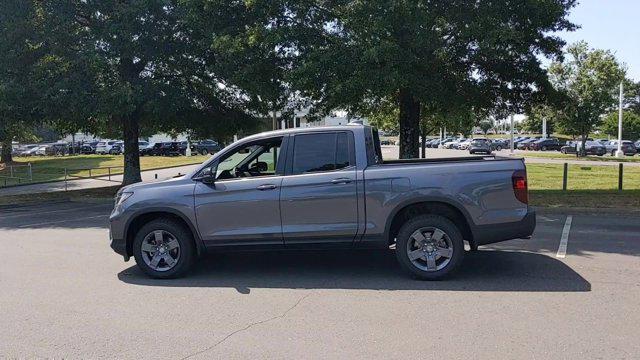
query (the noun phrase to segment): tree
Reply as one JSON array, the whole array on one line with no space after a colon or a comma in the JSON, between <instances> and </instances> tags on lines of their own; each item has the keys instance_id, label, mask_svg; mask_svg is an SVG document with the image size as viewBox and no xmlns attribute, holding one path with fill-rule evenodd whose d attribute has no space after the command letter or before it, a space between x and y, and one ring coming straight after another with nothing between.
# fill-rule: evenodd
<instances>
[{"instance_id":1,"label":"tree","mask_svg":"<svg viewBox=\"0 0 640 360\"><path fill-rule=\"evenodd\" d=\"M615 107L619 84L625 78L625 71L609 51L589 49L585 42L578 42L567 49L567 56L563 62L554 62L549 69L550 79L555 88L562 93L566 100L562 106L556 110L562 112L558 120L561 127L571 135L579 136L582 142L582 147L579 153L584 154L585 142L590 132L594 130L601 122L601 116Z\"/></svg>"},{"instance_id":2,"label":"tree","mask_svg":"<svg viewBox=\"0 0 640 360\"><path fill-rule=\"evenodd\" d=\"M523 122L522 126L524 130L530 133L538 134L542 134L543 119L547 119L547 134L551 134L554 133L555 127L555 119L559 116L556 111L552 107L545 105L536 105L528 109L526 113L526 117Z\"/></svg>"},{"instance_id":3,"label":"tree","mask_svg":"<svg viewBox=\"0 0 640 360\"><path fill-rule=\"evenodd\" d=\"M0 65L0 141L2 145L1 163L12 163L12 141L24 139L30 137L33 123L38 117L39 112L38 89L35 73L43 55L39 35L37 8L35 1L19 0L3 0L0 4Z\"/></svg>"},{"instance_id":4,"label":"tree","mask_svg":"<svg viewBox=\"0 0 640 360\"><path fill-rule=\"evenodd\" d=\"M482 120L478 125L481 130L485 136L486 136L489 130L493 129L494 126L493 121L489 120Z\"/></svg>"},{"instance_id":5,"label":"tree","mask_svg":"<svg viewBox=\"0 0 640 360\"><path fill-rule=\"evenodd\" d=\"M640 139L640 114L633 111L623 111L622 133L623 139L627 139L633 141ZM618 139L618 111L607 114L602 123L601 129L604 133Z\"/></svg>"},{"instance_id":6,"label":"tree","mask_svg":"<svg viewBox=\"0 0 640 360\"><path fill-rule=\"evenodd\" d=\"M461 0L441 2L419 1L397 1L390 3L371 1L319 1L304 13L292 11L288 14L307 26L305 46L295 50L301 59L293 72L293 82L304 94L317 101L316 110L325 113L338 107L358 113L371 102L378 104L380 99L391 99L398 110L397 118L400 135L400 158L417 157L419 125L423 108L445 109L450 108L483 108L506 107L515 112L533 98L537 90L543 94L548 85L546 73L541 69L539 55L552 57L560 54L563 43L559 38L549 34L555 31L572 30L575 26L566 20L567 11L575 4L575 0L558 0L521 2L506 1L482 2Z\"/></svg>"},{"instance_id":7,"label":"tree","mask_svg":"<svg viewBox=\"0 0 640 360\"><path fill-rule=\"evenodd\" d=\"M47 96L50 103L64 104L53 111L59 119L74 121L79 128L91 127L106 132L120 131L125 147L123 185L141 181L138 142L141 133L156 131L182 131L188 129L203 133L218 129L224 133L255 125L257 119L246 112L247 96L224 76L224 64L219 61L202 29L192 21L194 11L187 2L148 0L125 2L113 0L53 0L46 3L48 41L53 47L48 75L51 82ZM225 7L224 2L216 2L213 6Z\"/></svg>"}]
</instances>

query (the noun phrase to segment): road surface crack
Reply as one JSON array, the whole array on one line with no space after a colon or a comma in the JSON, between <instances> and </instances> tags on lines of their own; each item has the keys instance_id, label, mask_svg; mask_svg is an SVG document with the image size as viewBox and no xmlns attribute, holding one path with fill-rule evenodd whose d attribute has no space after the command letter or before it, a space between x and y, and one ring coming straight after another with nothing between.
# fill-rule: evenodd
<instances>
[{"instance_id":1,"label":"road surface crack","mask_svg":"<svg viewBox=\"0 0 640 360\"><path fill-rule=\"evenodd\" d=\"M279 319L283 318L290 312L300 305L300 303L313 293L308 293L300 298L296 303L281 314L272 317L264 320L253 322L244 327L234 331L230 333L223 338L219 341L212 345L202 350L189 355L181 359L183 360L191 358L197 355L199 355L214 349L219 345L223 343L227 340L233 336L237 334L248 330L253 327L273 321Z\"/></svg>"}]
</instances>

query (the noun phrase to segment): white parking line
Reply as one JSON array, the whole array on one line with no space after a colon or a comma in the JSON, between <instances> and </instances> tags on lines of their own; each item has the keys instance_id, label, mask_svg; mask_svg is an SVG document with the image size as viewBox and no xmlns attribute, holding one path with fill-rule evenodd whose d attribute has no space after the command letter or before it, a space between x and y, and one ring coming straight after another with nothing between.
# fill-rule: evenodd
<instances>
[{"instance_id":1,"label":"white parking line","mask_svg":"<svg viewBox=\"0 0 640 360\"><path fill-rule=\"evenodd\" d=\"M556 256L558 258L565 258L567 249L568 239L570 231L572 220L572 216L568 215L566 219L562 233L559 247Z\"/></svg>"},{"instance_id":2,"label":"white parking line","mask_svg":"<svg viewBox=\"0 0 640 360\"><path fill-rule=\"evenodd\" d=\"M40 223L21 225L17 227L19 228L25 228L37 226L56 224L60 223L71 222L80 221L105 217L109 217L111 215L106 214L102 215L87 217L75 219L71 219L56 221Z\"/></svg>"}]
</instances>

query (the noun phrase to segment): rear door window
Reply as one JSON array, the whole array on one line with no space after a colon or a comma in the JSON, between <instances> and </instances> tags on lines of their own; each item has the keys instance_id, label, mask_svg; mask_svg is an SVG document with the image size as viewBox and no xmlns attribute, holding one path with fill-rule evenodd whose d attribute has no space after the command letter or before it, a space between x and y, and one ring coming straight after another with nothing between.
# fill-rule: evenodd
<instances>
[{"instance_id":1,"label":"rear door window","mask_svg":"<svg viewBox=\"0 0 640 360\"><path fill-rule=\"evenodd\" d=\"M353 165L351 160L348 134L344 132L338 132L334 133L303 134L295 136L291 174L298 174L320 172L338 170Z\"/></svg>"}]
</instances>

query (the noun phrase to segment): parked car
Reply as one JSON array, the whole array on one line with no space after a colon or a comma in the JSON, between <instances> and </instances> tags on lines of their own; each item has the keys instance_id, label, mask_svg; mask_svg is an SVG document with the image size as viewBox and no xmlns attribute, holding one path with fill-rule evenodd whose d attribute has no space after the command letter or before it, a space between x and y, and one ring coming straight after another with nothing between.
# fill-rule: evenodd
<instances>
[{"instance_id":1,"label":"parked car","mask_svg":"<svg viewBox=\"0 0 640 360\"><path fill-rule=\"evenodd\" d=\"M17 149L14 154L16 156L34 156L36 151L41 146L36 144L31 144L33 145L26 145L22 147Z\"/></svg>"},{"instance_id":2,"label":"parked car","mask_svg":"<svg viewBox=\"0 0 640 360\"><path fill-rule=\"evenodd\" d=\"M448 142L444 143L443 147L449 149L457 149L460 143L464 142L467 139L465 138L459 138Z\"/></svg>"},{"instance_id":3,"label":"parked car","mask_svg":"<svg viewBox=\"0 0 640 360\"><path fill-rule=\"evenodd\" d=\"M635 155L637 153L637 149L633 142L627 140L623 140L622 143L621 149L624 155L631 156ZM618 140L609 141L604 145L608 153L609 153L613 156L615 156L618 149Z\"/></svg>"},{"instance_id":4,"label":"parked car","mask_svg":"<svg viewBox=\"0 0 640 360\"><path fill-rule=\"evenodd\" d=\"M215 141L213 140L203 140L194 144L191 151L202 155L210 154L213 154L221 150L221 146Z\"/></svg>"},{"instance_id":5,"label":"parked car","mask_svg":"<svg viewBox=\"0 0 640 360\"><path fill-rule=\"evenodd\" d=\"M45 151L45 155L50 156L61 156L69 154L69 144L65 143L54 143L56 144L51 144L46 146Z\"/></svg>"},{"instance_id":6,"label":"parked car","mask_svg":"<svg viewBox=\"0 0 640 360\"><path fill-rule=\"evenodd\" d=\"M531 143L527 146L530 150L542 151L555 150L560 150L563 145L560 143L558 139L552 138L548 138L546 139L540 139L535 141Z\"/></svg>"},{"instance_id":7,"label":"parked car","mask_svg":"<svg viewBox=\"0 0 640 360\"><path fill-rule=\"evenodd\" d=\"M490 145L491 149L496 151L500 151L503 149L509 148L509 140L505 139L494 139L490 141Z\"/></svg>"},{"instance_id":8,"label":"parked car","mask_svg":"<svg viewBox=\"0 0 640 360\"><path fill-rule=\"evenodd\" d=\"M107 140L105 141L101 141L97 143L95 151L96 154L100 154L104 155L105 154L109 154L112 148L117 142L118 141L112 140Z\"/></svg>"},{"instance_id":9,"label":"parked car","mask_svg":"<svg viewBox=\"0 0 640 360\"><path fill-rule=\"evenodd\" d=\"M33 155L40 156L47 156L49 153L49 149L51 145L41 145L37 147L34 152Z\"/></svg>"},{"instance_id":10,"label":"parked car","mask_svg":"<svg viewBox=\"0 0 640 360\"><path fill-rule=\"evenodd\" d=\"M329 240L333 248L388 248L392 245L400 264L407 272L420 279L433 280L446 277L460 266L465 255L464 240L468 241L471 247L518 238L527 238L533 233L536 221L533 208L529 207L525 165L522 159L485 157L442 159L383 160L377 132L372 126L355 125L303 128L271 132L246 137L214 155L190 174L165 181L130 185L118 190L110 220L111 248L127 260L134 257L139 268L150 277L171 278L185 274L200 254L223 249L276 249L325 248Z\"/></svg>"},{"instance_id":11,"label":"parked car","mask_svg":"<svg viewBox=\"0 0 640 360\"><path fill-rule=\"evenodd\" d=\"M113 144L109 152L110 155L120 155L124 153L124 144L120 142L116 142L118 143Z\"/></svg>"},{"instance_id":12,"label":"parked car","mask_svg":"<svg viewBox=\"0 0 640 360\"><path fill-rule=\"evenodd\" d=\"M464 141L459 143L456 148L460 150L467 150L470 145L470 144L472 141L472 139L467 139Z\"/></svg>"},{"instance_id":13,"label":"parked car","mask_svg":"<svg viewBox=\"0 0 640 360\"><path fill-rule=\"evenodd\" d=\"M177 156L181 154L180 143L178 142L164 142L160 143L158 147L154 147L153 152L152 150L152 155L161 156Z\"/></svg>"},{"instance_id":14,"label":"parked car","mask_svg":"<svg viewBox=\"0 0 640 360\"><path fill-rule=\"evenodd\" d=\"M142 156L154 155L153 152L155 147L159 148L161 145L161 143L149 143L145 146L140 146L139 149L139 154Z\"/></svg>"},{"instance_id":15,"label":"parked car","mask_svg":"<svg viewBox=\"0 0 640 360\"><path fill-rule=\"evenodd\" d=\"M483 153L490 154L492 151L490 140L482 138L476 138L478 139L473 139L470 143L468 150L470 154Z\"/></svg>"},{"instance_id":16,"label":"parked car","mask_svg":"<svg viewBox=\"0 0 640 360\"><path fill-rule=\"evenodd\" d=\"M605 147L599 143L588 139L585 143L585 151L586 155L595 155L600 156L605 155L607 151ZM566 145L561 147L561 153L566 154L575 154L581 146L582 142L571 142Z\"/></svg>"},{"instance_id":17,"label":"parked car","mask_svg":"<svg viewBox=\"0 0 640 360\"><path fill-rule=\"evenodd\" d=\"M540 139L540 137L532 137L518 142L516 148L520 150L531 150L531 146L532 144Z\"/></svg>"}]
</instances>

